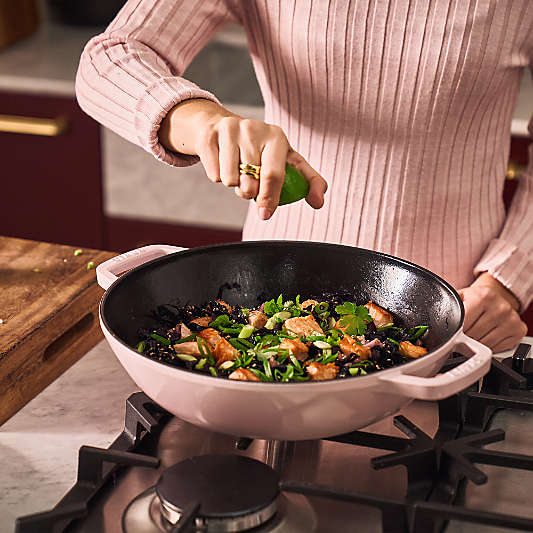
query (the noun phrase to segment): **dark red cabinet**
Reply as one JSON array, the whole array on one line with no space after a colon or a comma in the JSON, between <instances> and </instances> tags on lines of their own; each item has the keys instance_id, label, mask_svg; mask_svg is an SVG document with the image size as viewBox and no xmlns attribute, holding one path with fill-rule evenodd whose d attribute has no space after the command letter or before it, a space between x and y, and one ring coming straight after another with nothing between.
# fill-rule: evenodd
<instances>
[{"instance_id":1,"label":"dark red cabinet","mask_svg":"<svg viewBox=\"0 0 533 533\"><path fill-rule=\"evenodd\" d=\"M61 116L67 125L65 132L55 136L0 132L1 180L0 234L56 243L97 248L104 248L104 217L103 212L101 158L99 125L80 110L74 97L56 97L0 92L0 115L54 119Z\"/></svg>"}]
</instances>

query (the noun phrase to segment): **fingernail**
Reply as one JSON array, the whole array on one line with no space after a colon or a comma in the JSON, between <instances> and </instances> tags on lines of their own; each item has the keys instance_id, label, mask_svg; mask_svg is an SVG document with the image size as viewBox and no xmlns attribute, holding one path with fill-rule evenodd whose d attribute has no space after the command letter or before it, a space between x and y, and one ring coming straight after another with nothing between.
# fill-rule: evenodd
<instances>
[{"instance_id":1,"label":"fingernail","mask_svg":"<svg viewBox=\"0 0 533 533\"><path fill-rule=\"evenodd\" d=\"M259 210L259 215L262 220L268 220L271 216L271 212L268 208L262 207L260 207Z\"/></svg>"}]
</instances>

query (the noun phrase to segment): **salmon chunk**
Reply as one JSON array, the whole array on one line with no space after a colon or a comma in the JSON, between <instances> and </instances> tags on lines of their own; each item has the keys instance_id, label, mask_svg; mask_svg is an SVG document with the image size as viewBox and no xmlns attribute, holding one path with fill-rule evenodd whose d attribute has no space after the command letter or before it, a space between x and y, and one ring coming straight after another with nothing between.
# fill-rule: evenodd
<instances>
[{"instance_id":1,"label":"salmon chunk","mask_svg":"<svg viewBox=\"0 0 533 533\"><path fill-rule=\"evenodd\" d=\"M231 373L228 378L233 380L250 381L261 381L259 377L257 377L254 373L247 369L243 368L239 368Z\"/></svg>"},{"instance_id":2,"label":"salmon chunk","mask_svg":"<svg viewBox=\"0 0 533 533\"><path fill-rule=\"evenodd\" d=\"M372 302L371 301L364 305L367 308L376 328L379 328L389 324L393 324L393 317L391 314Z\"/></svg>"},{"instance_id":3,"label":"salmon chunk","mask_svg":"<svg viewBox=\"0 0 533 533\"><path fill-rule=\"evenodd\" d=\"M224 307L225 307L228 312L231 313L233 310L232 306L228 304L228 303L223 300L219 299L217 299L216 302L217 302Z\"/></svg>"},{"instance_id":4,"label":"salmon chunk","mask_svg":"<svg viewBox=\"0 0 533 533\"><path fill-rule=\"evenodd\" d=\"M201 355L197 342L193 341L188 342L178 343L173 346L175 352L178 353L199 356Z\"/></svg>"},{"instance_id":5,"label":"salmon chunk","mask_svg":"<svg viewBox=\"0 0 533 533\"><path fill-rule=\"evenodd\" d=\"M181 324L181 338L187 337L191 335L192 333L190 329L184 324Z\"/></svg>"},{"instance_id":6,"label":"salmon chunk","mask_svg":"<svg viewBox=\"0 0 533 533\"><path fill-rule=\"evenodd\" d=\"M348 355L353 353L362 359L369 359L371 356L371 348L360 344L350 335L344 335L339 342L339 347L344 354Z\"/></svg>"},{"instance_id":7,"label":"salmon chunk","mask_svg":"<svg viewBox=\"0 0 533 533\"><path fill-rule=\"evenodd\" d=\"M312 315L309 315L304 317L298 317L287 319L284 323L286 329L291 332L299 336L306 336L310 335L314 332L320 334L324 333L322 329L315 319Z\"/></svg>"},{"instance_id":8,"label":"salmon chunk","mask_svg":"<svg viewBox=\"0 0 533 533\"><path fill-rule=\"evenodd\" d=\"M262 329L265 325L268 319L268 316L264 313L260 311L251 311L248 318L248 321L250 325L257 329Z\"/></svg>"},{"instance_id":9,"label":"salmon chunk","mask_svg":"<svg viewBox=\"0 0 533 533\"><path fill-rule=\"evenodd\" d=\"M425 355L429 352L425 347L415 345L408 341L400 342L399 350L402 355L410 358L415 359Z\"/></svg>"},{"instance_id":10,"label":"salmon chunk","mask_svg":"<svg viewBox=\"0 0 533 533\"><path fill-rule=\"evenodd\" d=\"M215 346L222 338L218 331L213 328L207 328L199 332L197 336L205 340L209 345L212 350Z\"/></svg>"},{"instance_id":11,"label":"salmon chunk","mask_svg":"<svg viewBox=\"0 0 533 533\"><path fill-rule=\"evenodd\" d=\"M190 323L195 324L202 327L207 327L211 322L213 317L207 316L204 317L201 317L191 320Z\"/></svg>"},{"instance_id":12,"label":"salmon chunk","mask_svg":"<svg viewBox=\"0 0 533 533\"><path fill-rule=\"evenodd\" d=\"M226 339L222 338L216 343L216 345L213 352L213 356L218 366L227 361L232 361L236 359L236 355L238 352Z\"/></svg>"},{"instance_id":13,"label":"salmon chunk","mask_svg":"<svg viewBox=\"0 0 533 533\"><path fill-rule=\"evenodd\" d=\"M308 348L299 338L291 339L286 339L286 338L282 340L278 348L289 350L289 353L295 356L298 361L305 361L308 356Z\"/></svg>"},{"instance_id":14,"label":"salmon chunk","mask_svg":"<svg viewBox=\"0 0 533 533\"><path fill-rule=\"evenodd\" d=\"M306 300L300 304L300 309L304 310L308 308L308 307L312 308L309 310L312 310L319 302L315 300L309 299L307 300Z\"/></svg>"},{"instance_id":15,"label":"salmon chunk","mask_svg":"<svg viewBox=\"0 0 533 533\"><path fill-rule=\"evenodd\" d=\"M309 375L311 380L328 380L335 379L337 375L339 370L337 366L333 363L323 364L314 362L306 365L306 370Z\"/></svg>"}]
</instances>

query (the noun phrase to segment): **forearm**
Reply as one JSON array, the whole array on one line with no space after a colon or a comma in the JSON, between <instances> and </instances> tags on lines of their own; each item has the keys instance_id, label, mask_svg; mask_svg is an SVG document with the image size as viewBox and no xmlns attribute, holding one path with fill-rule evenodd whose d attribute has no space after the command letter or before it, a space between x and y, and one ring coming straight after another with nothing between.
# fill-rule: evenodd
<instances>
[{"instance_id":1,"label":"forearm","mask_svg":"<svg viewBox=\"0 0 533 533\"><path fill-rule=\"evenodd\" d=\"M159 131L159 141L165 148L174 152L190 155L199 155L197 145L202 131L211 124L213 124L224 117L237 116L216 102L204 99L191 99L182 102L171 109L161 123Z\"/></svg>"},{"instance_id":2,"label":"forearm","mask_svg":"<svg viewBox=\"0 0 533 533\"><path fill-rule=\"evenodd\" d=\"M162 119L180 102L193 99L206 99L216 102L216 97L181 76L191 59L220 27L233 19L224 1L209 0L199 3L192 3L185 0L129 0L106 31L90 40L82 54L76 78L76 95L83 110L107 127L150 152L159 159L169 164L179 166L191 164L197 161L196 157L167 151L159 141L158 134ZM197 31L198 26L204 29L198 38Z\"/></svg>"}]
</instances>

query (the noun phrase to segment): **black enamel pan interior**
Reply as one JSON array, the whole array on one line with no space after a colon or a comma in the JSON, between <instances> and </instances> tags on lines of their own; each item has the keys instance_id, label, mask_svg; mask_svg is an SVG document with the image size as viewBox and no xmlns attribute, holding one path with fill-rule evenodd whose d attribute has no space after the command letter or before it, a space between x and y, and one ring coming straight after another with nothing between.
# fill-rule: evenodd
<instances>
[{"instance_id":1,"label":"black enamel pan interior","mask_svg":"<svg viewBox=\"0 0 533 533\"><path fill-rule=\"evenodd\" d=\"M134 269L121 277L106 293L102 302L102 315L104 322L113 334L129 347L137 344L137 328L152 326L150 312L162 304L200 304L221 296L227 303L253 307L282 293L285 299L292 299L299 293L303 299L320 296L324 293L350 293L359 305L370 300L392 312L400 325L411 326L422 324L430 325L424 341L431 352L449 340L461 327L465 316L460 296L448 283L429 271L406 261L373 251L347 246L307 242L275 241L262 241L229 244L198 248L161 257Z\"/></svg>"}]
</instances>

